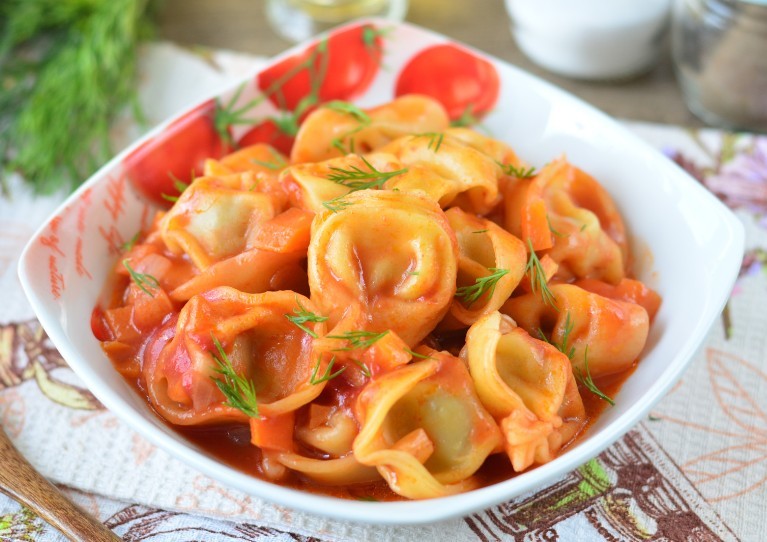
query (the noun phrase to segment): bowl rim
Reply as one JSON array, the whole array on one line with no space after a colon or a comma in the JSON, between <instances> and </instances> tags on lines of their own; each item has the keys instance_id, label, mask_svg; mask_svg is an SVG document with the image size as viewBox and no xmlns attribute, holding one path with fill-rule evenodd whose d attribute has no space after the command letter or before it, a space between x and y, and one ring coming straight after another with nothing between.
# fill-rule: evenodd
<instances>
[{"instance_id":1,"label":"bowl rim","mask_svg":"<svg viewBox=\"0 0 767 542\"><path fill-rule=\"evenodd\" d=\"M736 280L745 241L743 225L729 209L673 162L666 160L669 171L695 185L691 187L718 206L723 226L728 228L730 244L725 248L729 257L724 263L725 286L713 299L717 309L698 322L690 336L685 339L672 361L659 378L629 409L590 438L583 440L552 461L504 481L456 495L431 499L388 502L361 502L323 495L278 485L241 472L169 436L110 389L93 370L69 339L60 322L44 306L30 278L32 247L49 226L51 220L75 202L134 150L195 107L250 80L270 66L301 51L328 33L324 33L306 42L298 44L271 58L263 65L157 125L106 163L64 201L36 231L22 252L18 270L22 287L43 328L68 364L103 405L147 440L193 468L230 487L272 502L306 512L346 521L391 525L422 524L470 514L539 488L595 457L639 422L679 379L701 345L701 341L726 303L730 289ZM405 28L423 35L431 42L456 44L543 86L557 97L576 105L590 116L596 116L612 130L618 131L639 150L663 157L659 151L600 110L566 91L505 61L438 33L407 22L398 23L373 17L358 19L335 28L328 32L367 23Z\"/></svg>"}]
</instances>

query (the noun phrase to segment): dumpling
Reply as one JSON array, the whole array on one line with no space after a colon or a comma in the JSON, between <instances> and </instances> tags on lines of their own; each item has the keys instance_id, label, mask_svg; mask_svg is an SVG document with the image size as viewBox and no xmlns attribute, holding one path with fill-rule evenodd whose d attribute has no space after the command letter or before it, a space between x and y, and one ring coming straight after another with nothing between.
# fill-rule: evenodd
<instances>
[{"instance_id":1,"label":"dumpling","mask_svg":"<svg viewBox=\"0 0 767 542\"><path fill-rule=\"evenodd\" d=\"M595 378L627 370L636 361L644 347L649 329L649 318L647 312L642 306L629 302L610 299L568 283L548 286L556 301L556 308L544 302L539 293L532 293L509 299L500 310L509 315L530 334L543 333L553 343L564 346L568 352L572 349L572 366L585 374L585 361L587 356L589 373Z\"/></svg>"},{"instance_id":2,"label":"dumpling","mask_svg":"<svg viewBox=\"0 0 767 542\"><path fill-rule=\"evenodd\" d=\"M561 158L550 163L531 178L512 179L505 187L506 228L526 242L530 242L536 251L549 249L548 254L559 266L554 280L563 281L584 278L593 278L616 284L625 276L629 255L623 222L614 204L604 189L592 178Z\"/></svg>"},{"instance_id":3,"label":"dumpling","mask_svg":"<svg viewBox=\"0 0 767 542\"><path fill-rule=\"evenodd\" d=\"M313 213L320 213L326 210L335 208L335 202L350 192L363 189L378 189L383 188L388 179L406 173L407 169L390 154L374 153L366 156L352 154L316 163L308 163L295 165L286 170L282 177L281 181L288 194L292 205Z\"/></svg>"},{"instance_id":4,"label":"dumpling","mask_svg":"<svg viewBox=\"0 0 767 542\"><path fill-rule=\"evenodd\" d=\"M219 388L221 353L217 351L216 340L222 347L226 357L236 374L254 382L260 416L270 417L292 411L311 401L321 393L325 382L315 385L310 382L315 360L313 356L313 335L322 336L325 332L324 322L310 323L312 334L295 325L286 317L301 307L311 311L317 311L310 300L293 292L283 291L258 294L246 294L229 287L220 287L193 297L187 302L177 318L159 330L145 350L143 372L149 398L154 408L166 419L174 424L185 425L247 420L249 416L228 404L227 399Z\"/></svg>"},{"instance_id":5,"label":"dumpling","mask_svg":"<svg viewBox=\"0 0 767 542\"><path fill-rule=\"evenodd\" d=\"M467 213L454 206L445 213L458 241L459 254L457 264L457 296L451 304L450 315L459 325L466 326L473 324L482 315L498 310L509 297L524 276L527 257L525 247L520 240L491 221ZM483 290L479 288L482 280L491 275L496 275L501 278L491 280L491 286ZM443 327L450 326L451 322L443 322Z\"/></svg>"},{"instance_id":6,"label":"dumpling","mask_svg":"<svg viewBox=\"0 0 767 542\"><path fill-rule=\"evenodd\" d=\"M356 411L362 427L354 442L354 454L361 463L376 467L394 492L413 499L440 497L473 489L477 484L472 476L490 454L496 450L501 441L498 427L477 398L471 379L463 363L446 352L429 351L429 358L399 368L371 381L359 394L356 404Z\"/></svg>"},{"instance_id":7,"label":"dumpling","mask_svg":"<svg viewBox=\"0 0 767 542\"><path fill-rule=\"evenodd\" d=\"M504 446L515 471L520 472L534 464L541 464L552 460L558 452L586 423L585 412L567 356L548 343L533 338L524 330L516 326L510 318L495 312L482 317L469 329L462 357L466 359L480 399L483 404L499 423L504 437Z\"/></svg>"},{"instance_id":8,"label":"dumpling","mask_svg":"<svg viewBox=\"0 0 767 542\"><path fill-rule=\"evenodd\" d=\"M336 211L326 210L315 217L308 254L308 275L312 300L329 319L328 324L332 330L345 317L354 319L344 325L345 330L358 329L377 332L392 331L412 347L422 340L445 315L455 293L457 245L455 237L443 212L436 203L422 196L383 190L360 190L343 197L343 207Z\"/></svg>"},{"instance_id":9,"label":"dumpling","mask_svg":"<svg viewBox=\"0 0 767 542\"><path fill-rule=\"evenodd\" d=\"M380 153L393 155L402 165L408 169L407 173L396 177L386 183L386 189L409 192L420 191L427 194L444 208L452 206L459 206L467 211L483 215L489 213L499 202L499 180L503 174L502 166L487 154L448 133L442 134L418 134L402 137L379 149Z\"/></svg>"},{"instance_id":10,"label":"dumpling","mask_svg":"<svg viewBox=\"0 0 767 542\"><path fill-rule=\"evenodd\" d=\"M246 241L250 233L262 223L274 217L278 210L272 197L263 193L241 189L241 173L225 177L202 177L197 179L179 196L178 200L162 219L159 228L165 243L170 251L175 254L185 253L201 271L215 263L242 252L246 249Z\"/></svg>"},{"instance_id":11,"label":"dumpling","mask_svg":"<svg viewBox=\"0 0 767 542\"><path fill-rule=\"evenodd\" d=\"M291 155L291 161L297 164L308 162L317 162L351 153L365 154L376 150L399 137L413 133L441 132L449 126L449 120L445 111L440 103L426 96L414 95L405 95L391 102L378 107L362 111L362 115L349 113L328 107L321 107L310 114L302 124L295 141Z\"/></svg>"}]
</instances>

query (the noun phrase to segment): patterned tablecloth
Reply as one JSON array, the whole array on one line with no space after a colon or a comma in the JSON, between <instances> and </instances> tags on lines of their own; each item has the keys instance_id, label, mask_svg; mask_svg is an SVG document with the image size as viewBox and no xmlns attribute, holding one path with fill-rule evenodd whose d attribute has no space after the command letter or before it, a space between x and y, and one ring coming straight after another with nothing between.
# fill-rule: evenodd
<instances>
[{"instance_id":1,"label":"patterned tablecloth","mask_svg":"<svg viewBox=\"0 0 767 542\"><path fill-rule=\"evenodd\" d=\"M17 179L11 181L11 198L0 199L0 422L19 448L36 467L121 536L129 541L232 540L286 541L291 540L468 540L738 540L759 541L767 538L767 270L767 137L712 131L690 131L677 127L627 123L628 127L675 160L737 212L747 230L747 250L739 280L719 324L715 325L684 377L646 419L606 452L544 489L465 518L416 527L370 526L339 522L286 509L228 489L176 461L125 426L84 389L45 336L21 292L16 273L17 257L27 239L64 196L33 197ZM144 50L141 94L148 117L156 122L208 94L255 66L259 60L221 52L198 54L160 43ZM0 494L0 539L5 540L58 540L62 537L29 512ZM117 125L114 138L123 145L139 133L127 120Z\"/></svg>"}]
</instances>

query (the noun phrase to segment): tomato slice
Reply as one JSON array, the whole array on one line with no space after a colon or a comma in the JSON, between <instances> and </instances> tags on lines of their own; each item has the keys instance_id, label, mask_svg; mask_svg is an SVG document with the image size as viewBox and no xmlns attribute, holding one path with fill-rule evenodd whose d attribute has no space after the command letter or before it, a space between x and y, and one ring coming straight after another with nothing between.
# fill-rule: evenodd
<instances>
[{"instance_id":1,"label":"tomato slice","mask_svg":"<svg viewBox=\"0 0 767 542\"><path fill-rule=\"evenodd\" d=\"M499 95L500 80L496 69L490 62L454 44L440 44L422 50L411 59L400 73L396 84L395 95L400 96L407 94L424 94L438 100L446 109L451 120L456 121L468 114L478 119L494 107Z\"/></svg>"}]
</instances>

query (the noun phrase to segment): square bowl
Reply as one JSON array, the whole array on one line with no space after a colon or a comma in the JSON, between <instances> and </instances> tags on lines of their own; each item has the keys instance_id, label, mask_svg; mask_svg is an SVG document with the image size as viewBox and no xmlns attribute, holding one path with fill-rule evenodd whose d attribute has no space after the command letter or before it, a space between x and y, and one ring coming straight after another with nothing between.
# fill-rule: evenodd
<instances>
[{"instance_id":1,"label":"square bowl","mask_svg":"<svg viewBox=\"0 0 767 542\"><path fill-rule=\"evenodd\" d=\"M161 125L113 159L88 180L37 231L22 254L19 270L22 285L44 329L70 366L106 407L153 443L189 465L231 487L286 506L339 519L387 524L425 523L474 512L542 486L594 457L637 423L677 380L693 357L728 298L743 256L744 232L739 220L721 203L675 164L603 113L559 89L508 64L414 26L372 19L343 26L332 35L361 26L383 29L383 69L376 69L361 88L354 89L347 99L364 108L393 100L399 73L422 50L446 44L489 62L497 76L498 98L481 123L495 137L511 145L522 159L538 167L562 155L598 179L615 200L630 233L635 275L658 291L664 300L650 332L641 362L616 396L616 406L605 411L582 438L554 460L499 483L454 496L420 501L380 502L343 501L269 483L222 464L169 428L112 366L87 324L123 243L150 220L155 207L129 177L135 165L150 167L153 151L197 151L210 143L197 132L182 129L191 119L200 124L215 103L258 104L246 114L253 120L278 113L271 101L259 99L259 73L304 55L316 41L291 49L238 84ZM355 55L338 56L327 73L338 77ZM238 125L229 132L238 141L248 129Z\"/></svg>"}]
</instances>

